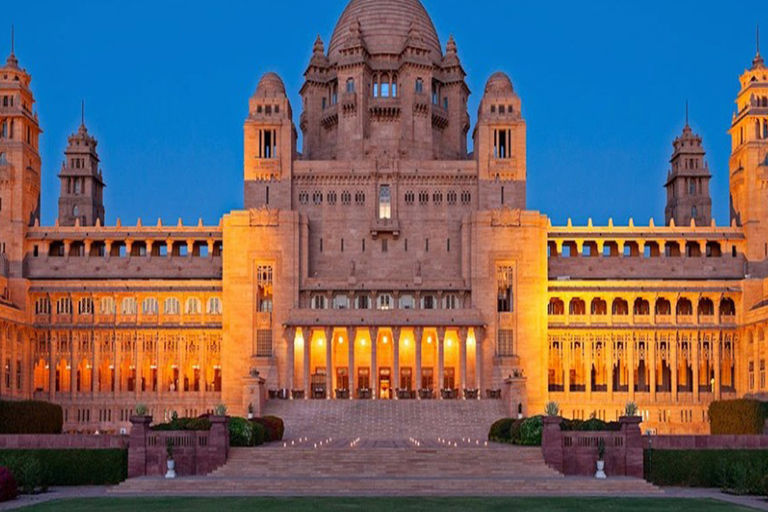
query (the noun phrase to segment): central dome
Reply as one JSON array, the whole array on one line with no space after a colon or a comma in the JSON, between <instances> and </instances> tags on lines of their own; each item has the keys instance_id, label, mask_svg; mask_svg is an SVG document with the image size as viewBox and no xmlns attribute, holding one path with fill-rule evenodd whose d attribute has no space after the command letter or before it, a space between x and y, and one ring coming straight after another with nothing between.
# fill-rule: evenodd
<instances>
[{"instance_id":1,"label":"central dome","mask_svg":"<svg viewBox=\"0 0 768 512\"><path fill-rule=\"evenodd\" d=\"M408 38L412 26L418 31L425 44L430 48L433 60L438 63L442 55L439 39L434 26L426 10L419 0L351 0L338 21L329 44L329 57L332 61L337 59L341 48L344 46L353 23L359 22L362 36L370 55L385 54L400 54Z\"/></svg>"}]
</instances>

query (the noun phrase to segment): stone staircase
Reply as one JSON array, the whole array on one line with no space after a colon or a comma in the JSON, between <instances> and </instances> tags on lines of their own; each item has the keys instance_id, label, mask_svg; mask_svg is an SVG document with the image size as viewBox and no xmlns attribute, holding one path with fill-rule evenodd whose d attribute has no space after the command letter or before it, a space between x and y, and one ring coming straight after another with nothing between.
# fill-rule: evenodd
<instances>
[{"instance_id":1,"label":"stone staircase","mask_svg":"<svg viewBox=\"0 0 768 512\"><path fill-rule=\"evenodd\" d=\"M181 478L174 480L152 477L132 479L111 490L114 495L229 496L609 496L651 496L661 494L660 490L642 480L625 478L613 478L601 481L591 478L564 477L544 464L540 449L466 443L460 440L440 443L422 443L416 440L398 441L345 441L329 440L321 446L309 441L292 446L233 449L227 464L208 476Z\"/></svg>"}]
</instances>

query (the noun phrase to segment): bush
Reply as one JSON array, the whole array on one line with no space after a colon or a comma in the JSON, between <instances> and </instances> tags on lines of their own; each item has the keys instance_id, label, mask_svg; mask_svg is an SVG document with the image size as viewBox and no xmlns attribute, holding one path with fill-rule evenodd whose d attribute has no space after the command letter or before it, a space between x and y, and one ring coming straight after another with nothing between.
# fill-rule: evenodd
<instances>
[{"instance_id":1,"label":"bush","mask_svg":"<svg viewBox=\"0 0 768 512\"><path fill-rule=\"evenodd\" d=\"M768 450L644 450L645 479L658 486L676 486L713 488L717 487L730 489L738 492L740 488L756 487L755 481L759 479L755 472L764 471L758 475L760 480L768 469Z\"/></svg>"},{"instance_id":2,"label":"bush","mask_svg":"<svg viewBox=\"0 0 768 512\"><path fill-rule=\"evenodd\" d=\"M768 403L752 399L738 399L712 402L709 407L710 429L712 435L729 435L762 434L765 422L768 417Z\"/></svg>"},{"instance_id":3,"label":"bush","mask_svg":"<svg viewBox=\"0 0 768 512\"><path fill-rule=\"evenodd\" d=\"M501 442L510 442L510 427L515 420L511 418L504 418L494 422L490 428L488 438L490 441Z\"/></svg>"},{"instance_id":4,"label":"bush","mask_svg":"<svg viewBox=\"0 0 768 512\"><path fill-rule=\"evenodd\" d=\"M156 431L206 431L211 429L211 422L206 418L177 418L169 422L155 425L151 427L151 430Z\"/></svg>"},{"instance_id":5,"label":"bush","mask_svg":"<svg viewBox=\"0 0 768 512\"><path fill-rule=\"evenodd\" d=\"M266 440L267 434L266 428L262 423L252 422L252 429L251 446L259 446L263 445Z\"/></svg>"},{"instance_id":6,"label":"bush","mask_svg":"<svg viewBox=\"0 0 768 512\"><path fill-rule=\"evenodd\" d=\"M251 420L253 423L262 425L266 431L265 440L267 442L273 442L282 440L283 438L285 428L283 420L274 416L267 416L260 418L255 418Z\"/></svg>"},{"instance_id":7,"label":"bush","mask_svg":"<svg viewBox=\"0 0 768 512\"><path fill-rule=\"evenodd\" d=\"M63 414L62 409L59 405L36 401L0 401L0 434L61 434L63 425Z\"/></svg>"},{"instance_id":8,"label":"bush","mask_svg":"<svg viewBox=\"0 0 768 512\"><path fill-rule=\"evenodd\" d=\"M517 445L521 444L521 429L522 423L526 420L520 419L514 420L510 426L509 433L510 431L510 443Z\"/></svg>"},{"instance_id":9,"label":"bush","mask_svg":"<svg viewBox=\"0 0 768 512\"><path fill-rule=\"evenodd\" d=\"M540 446L542 440L543 422L541 416L536 416L523 420L520 426L520 444L526 446Z\"/></svg>"},{"instance_id":10,"label":"bush","mask_svg":"<svg viewBox=\"0 0 768 512\"><path fill-rule=\"evenodd\" d=\"M619 431L622 425L618 422L606 422L597 418L591 418L585 421L573 419L571 420L563 420L560 425L561 431L585 431L589 432L608 431Z\"/></svg>"},{"instance_id":11,"label":"bush","mask_svg":"<svg viewBox=\"0 0 768 512\"><path fill-rule=\"evenodd\" d=\"M10 470L4 467L0 467L0 502L3 502L13 500L18 496L18 489L17 482Z\"/></svg>"},{"instance_id":12,"label":"bush","mask_svg":"<svg viewBox=\"0 0 768 512\"><path fill-rule=\"evenodd\" d=\"M0 450L0 466L8 467L16 478L19 486L24 491L36 492L46 489L50 486L115 485L127 479L127 467L128 453L127 449L93 449L21 450L13 449L11 450Z\"/></svg>"},{"instance_id":13,"label":"bush","mask_svg":"<svg viewBox=\"0 0 768 512\"><path fill-rule=\"evenodd\" d=\"M244 447L253 446L253 424L249 421L243 418L237 417L231 417L229 420L229 440L230 446L237 447Z\"/></svg>"}]
</instances>

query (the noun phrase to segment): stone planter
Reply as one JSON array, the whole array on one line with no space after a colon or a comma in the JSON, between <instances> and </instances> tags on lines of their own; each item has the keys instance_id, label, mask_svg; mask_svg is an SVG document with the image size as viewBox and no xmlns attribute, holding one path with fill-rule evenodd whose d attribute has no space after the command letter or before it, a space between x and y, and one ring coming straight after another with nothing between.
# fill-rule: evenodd
<instances>
[{"instance_id":1,"label":"stone planter","mask_svg":"<svg viewBox=\"0 0 768 512\"><path fill-rule=\"evenodd\" d=\"M165 475L166 480L167 479L172 479L176 478L175 465L175 461L172 459L168 459L167 462L167 471Z\"/></svg>"},{"instance_id":2,"label":"stone planter","mask_svg":"<svg viewBox=\"0 0 768 512\"><path fill-rule=\"evenodd\" d=\"M604 470L605 466L605 461L603 460L598 460L596 464L597 466L597 470L595 476L595 478L600 479L606 479L606 475Z\"/></svg>"}]
</instances>

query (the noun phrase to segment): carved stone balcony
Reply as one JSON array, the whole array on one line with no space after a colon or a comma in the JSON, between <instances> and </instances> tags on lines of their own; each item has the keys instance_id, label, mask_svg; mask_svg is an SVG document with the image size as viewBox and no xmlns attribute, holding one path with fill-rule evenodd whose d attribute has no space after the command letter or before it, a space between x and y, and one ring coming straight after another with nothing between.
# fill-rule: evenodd
<instances>
[{"instance_id":1,"label":"carved stone balcony","mask_svg":"<svg viewBox=\"0 0 768 512\"><path fill-rule=\"evenodd\" d=\"M399 235L401 230L399 220L395 219L375 219L371 226L371 234L374 239L380 234L392 234L396 239Z\"/></svg>"}]
</instances>

